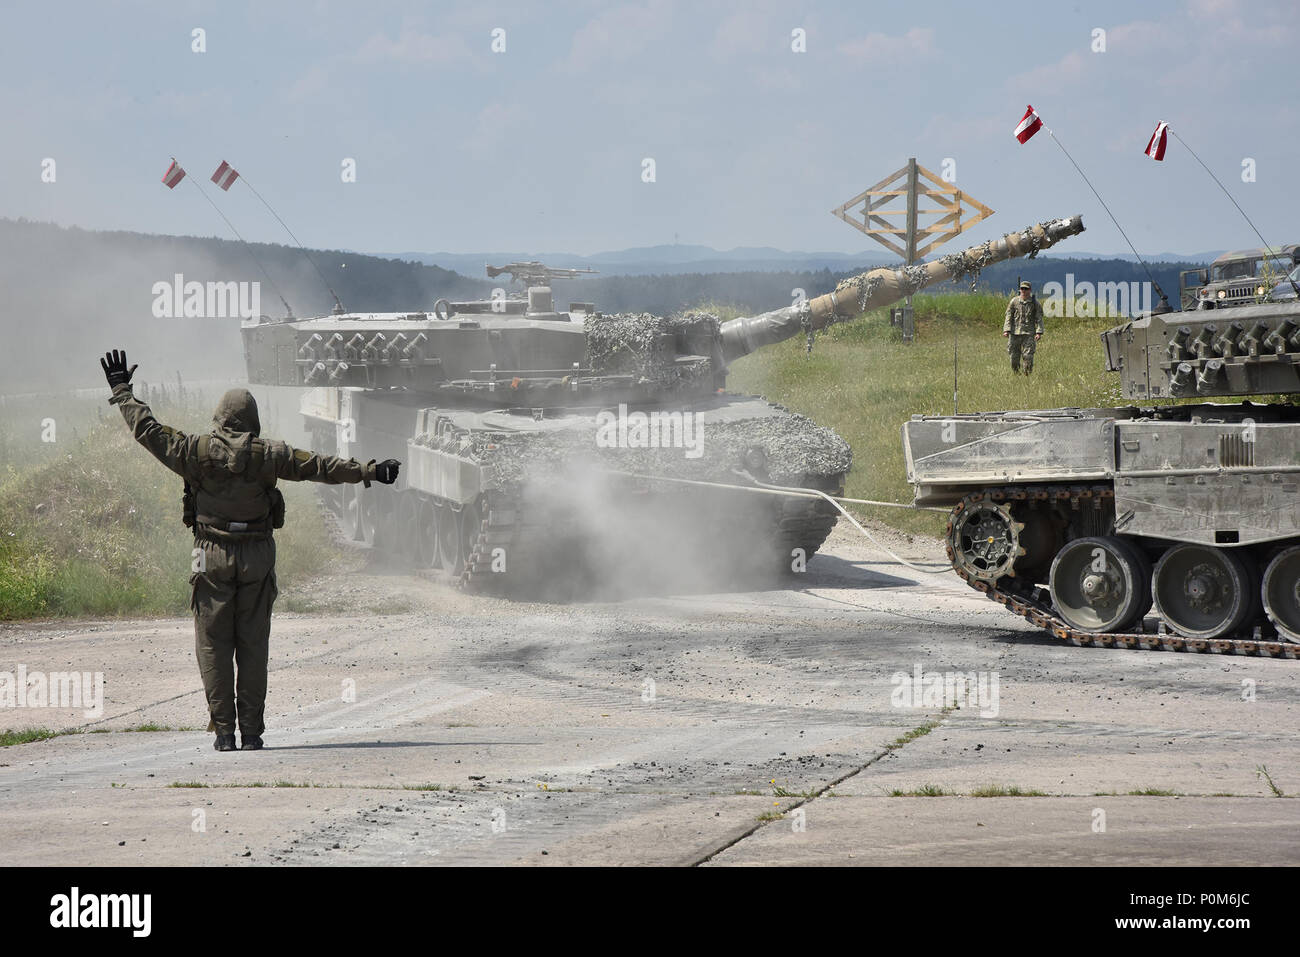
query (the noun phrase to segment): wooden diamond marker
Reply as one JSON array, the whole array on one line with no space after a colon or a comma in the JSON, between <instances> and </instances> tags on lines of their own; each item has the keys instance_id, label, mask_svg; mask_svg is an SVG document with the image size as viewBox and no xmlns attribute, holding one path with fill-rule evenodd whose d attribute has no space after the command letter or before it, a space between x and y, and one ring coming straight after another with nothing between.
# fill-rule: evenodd
<instances>
[{"instance_id":1,"label":"wooden diamond marker","mask_svg":"<svg viewBox=\"0 0 1300 957\"><path fill-rule=\"evenodd\" d=\"M993 210L956 188L910 158L905 166L832 211L835 215L896 253L910 264L921 259L944 243L993 214ZM904 197L905 209L879 209L897 197ZM920 198L935 200L935 208L917 208ZM923 216L938 216L923 226L918 220ZM886 217L903 217L899 225Z\"/></svg>"}]
</instances>

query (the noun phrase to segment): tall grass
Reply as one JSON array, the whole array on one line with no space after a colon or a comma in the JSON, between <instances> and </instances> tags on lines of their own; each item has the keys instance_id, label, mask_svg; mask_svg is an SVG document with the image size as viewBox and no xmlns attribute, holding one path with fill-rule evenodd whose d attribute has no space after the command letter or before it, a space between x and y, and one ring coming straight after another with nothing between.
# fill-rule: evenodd
<instances>
[{"instance_id":1,"label":"tall grass","mask_svg":"<svg viewBox=\"0 0 1300 957\"><path fill-rule=\"evenodd\" d=\"M0 474L0 620L71 616L167 615L188 613L192 536L181 522L181 480L133 440L117 409L71 434L60 433L52 448L33 455L29 465L9 460ZM285 482L287 525L277 533L277 574L282 590L298 579L321 571L334 555L310 489ZM158 419L186 431L205 431L209 426L212 404L199 397L183 402L154 404ZM22 448L26 441L9 441L7 448Z\"/></svg>"},{"instance_id":2,"label":"tall grass","mask_svg":"<svg viewBox=\"0 0 1300 957\"><path fill-rule=\"evenodd\" d=\"M904 344L899 330L890 326L887 309L877 310L854 322L835 326L818 335L811 355L806 355L802 336L746 357L733 364L727 389L761 394L839 432L854 449L854 464L845 492L851 497L910 503L913 489L906 483L900 428L912 414L949 414L953 412L954 340L957 353L958 407L961 412L1117 405L1119 376L1105 372L1099 333L1118 323L1113 319L1048 319L1044 338L1039 344L1032 376L1013 376L1001 330L1007 298L990 294L942 293L915 297L916 336L913 344ZM943 515L892 509L865 509L868 515L908 532L935 535L943 532Z\"/></svg>"}]
</instances>

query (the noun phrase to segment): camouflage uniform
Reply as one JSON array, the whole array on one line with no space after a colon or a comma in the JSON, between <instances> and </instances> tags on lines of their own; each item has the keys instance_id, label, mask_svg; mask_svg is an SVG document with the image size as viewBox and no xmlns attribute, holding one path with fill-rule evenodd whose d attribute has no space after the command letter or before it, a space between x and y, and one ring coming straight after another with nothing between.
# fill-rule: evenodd
<instances>
[{"instance_id":1,"label":"camouflage uniform","mask_svg":"<svg viewBox=\"0 0 1300 957\"><path fill-rule=\"evenodd\" d=\"M275 556L271 514L272 494L277 480L370 484L376 478L375 465L295 449L280 440L262 440L256 402L246 389L226 391L215 411L211 435L192 436L158 423L147 405L134 397L129 383L114 385L110 402L118 405L136 440L187 482L194 495L196 572L190 575L197 656L211 718L210 731L233 736L237 724L245 740L263 733L271 609L278 592L274 570Z\"/></svg>"},{"instance_id":2,"label":"camouflage uniform","mask_svg":"<svg viewBox=\"0 0 1300 957\"><path fill-rule=\"evenodd\" d=\"M1037 337L1044 333L1042 306L1032 294L1028 300L1022 300L1020 295L1013 296L1007 306L1003 330L1008 336L1008 348L1012 372L1019 372L1023 363L1024 374L1030 374L1032 370Z\"/></svg>"}]
</instances>

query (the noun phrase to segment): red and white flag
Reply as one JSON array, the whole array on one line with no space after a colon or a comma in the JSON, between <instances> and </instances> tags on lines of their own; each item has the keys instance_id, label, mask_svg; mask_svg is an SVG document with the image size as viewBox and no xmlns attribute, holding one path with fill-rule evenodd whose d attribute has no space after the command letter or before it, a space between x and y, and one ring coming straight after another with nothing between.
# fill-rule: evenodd
<instances>
[{"instance_id":1,"label":"red and white flag","mask_svg":"<svg viewBox=\"0 0 1300 957\"><path fill-rule=\"evenodd\" d=\"M161 181L169 188L174 188L186 175L185 170L173 159Z\"/></svg>"},{"instance_id":2,"label":"red and white flag","mask_svg":"<svg viewBox=\"0 0 1300 957\"><path fill-rule=\"evenodd\" d=\"M1159 161L1163 160L1166 150L1168 130L1168 122L1161 121L1152 135L1144 152L1154 160Z\"/></svg>"},{"instance_id":3,"label":"red and white flag","mask_svg":"<svg viewBox=\"0 0 1300 957\"><path fill-rule=\"evenodd\" d=\"M1042 121L1034 111L1032 105L1028 105L1024 115L1015 130L1014 135L1021 144L1025 143L1042 128Z\"/></svg>"},{"instance_id":4,"label":"red and white flag","mask_svg":"<svg viewBox=\"0 0 1300 957\"><path fill-rule=\"evenodd\" d=\"M228 191L239 175L236 170L223 160L220 165L211 177L212 181L222 189Z\"/></svg>"}]
</instances>

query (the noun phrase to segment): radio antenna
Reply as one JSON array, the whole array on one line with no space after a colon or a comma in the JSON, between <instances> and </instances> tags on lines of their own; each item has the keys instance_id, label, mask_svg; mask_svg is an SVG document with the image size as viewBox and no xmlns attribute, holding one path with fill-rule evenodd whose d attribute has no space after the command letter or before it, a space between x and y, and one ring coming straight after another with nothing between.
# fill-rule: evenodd
<instances>
[{"instance_id":1,"label":"radio antenna","mask_svg":"<svg viewBox=\"0 0 1300 957\"><path fill-rule=\"evenodd\" d=\"M1097 199L1127 244L1148 278L1153 288L1160 298L1163 304L1158 311L1169 311L1167 304L1168 300L1166 295L1152 274L1147 264L1143 259L1107 205L1086 175L1055 134L1051 128L1044 127L1049 136L1058 146L1076 170Z\"/></svg>"},{"instance_id":2,"label":"radio antenna","mask_svg":"<svg viewBox=\"0 0 1300 957\"><path fill-rule=\"evenodd\" d=\"M286 231L314 269L334 301L334 314L340 314L346 311L338 296L315 261L305 247L287 224L246 177L242 176L224 160L213 175L211 180L224 190L228 190L235 180L242 178L249 189Z\"/></svg>"},{"instance_id":3,"label":"radio antenna","mask_svg":"<svg viewBox=\"0 0 1300 957\"><path fill-rule=\"evenodd\" d=\"M1271 252L1272 247L1265 241L1258 229L1232 195L1210 169L1177 133L1172 127L1166 127L1169 131L1207 173L1229 199L1251 228L1259 240L1264 249L1265 258L1272 258L1280 264L1284 261ZM1290 277L1291 269L1283 269L1297 297L1300 297L1300 289L1295 280Z\"/></svg>"},{"instance_id":4,"label":"radio antenna","mask_svg":"<svg viewBox=\"0 0 1300 957\"><path fill-rule=\"evenodd\" d=\"M251 246L244 238L201 186L196 179L191 178L191 181L203 197L237 238L245 252L261 272L285 308L287 318L293 318L293 311L261 261L253 252ZM173 189L186 174L185 170L181 167L173 156L171 165L163 180L164 184Z\"/></svg>"}]
</instances>

